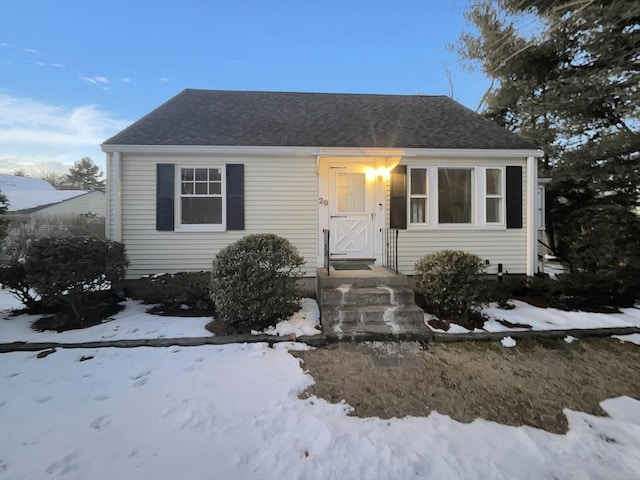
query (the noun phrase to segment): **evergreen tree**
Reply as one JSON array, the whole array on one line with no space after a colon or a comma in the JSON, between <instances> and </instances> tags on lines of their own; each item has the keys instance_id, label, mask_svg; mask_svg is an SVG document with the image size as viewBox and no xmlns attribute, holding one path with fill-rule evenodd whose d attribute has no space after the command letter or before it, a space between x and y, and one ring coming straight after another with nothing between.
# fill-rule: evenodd
<instances>
[{"instance_id":1,"label":"evergreen tree","mask_svg":"<svg viewBox=\"0 0 640 480\"><path fill-rule=\"evenodd\" d=\"M65 186L70 189L87 190L104 190L105 186L105 181L102 177L103 175L98 166L94 164L90 157L84 157L83 158L75 162L69 171L65 178Z\"/></svg>"},{"instance_id":2,"label":"evergreen tree","mask_svg":"<svg viewBox=\"0 0 640 480\"><path fill-rule=\"evenodd\" d=\"M7 233L7 227L10 221L4 216L8 212L8 208L9 204L7 197L0 191L0 240L4 239Z\"/></svg>"},{"instance_id":3,"label":"evergreen tree","mask_svg":"<svg viewBox=\"0 0 640 480\"><path fill-rule=\"evenodd\" d=\"M485 115L533 142L546 152L540 170L552 177L547 200L547 230L553 239L554 231L562 230L569 215L578 208L595 205L620 205L629 209L640 205L640 30L640 3L635 0L482 0L470 6L466 17L477 31L462 35L459 50L462 57L472 65L479 65L493 83L483 100ZM560 236L557 246L562 254L563 242Z\"/></svg>"}]
</instances>

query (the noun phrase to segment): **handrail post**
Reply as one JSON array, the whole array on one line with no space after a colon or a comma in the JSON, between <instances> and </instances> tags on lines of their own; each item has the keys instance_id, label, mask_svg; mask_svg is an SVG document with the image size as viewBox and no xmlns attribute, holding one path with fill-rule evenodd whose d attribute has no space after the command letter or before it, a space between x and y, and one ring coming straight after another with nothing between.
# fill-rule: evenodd
<instances>
[{"instance_id":1,"label":"handrail post","mask_svg":"<svg viewBox=\"0 0 640 480\"><path fill-rule=\"evenodd\" d=\"M329 246L330 236L330 229L323 229L324 245L324 267L327 273L327 276L330 276L330 250Z\"/></svg>"}]
</instances>

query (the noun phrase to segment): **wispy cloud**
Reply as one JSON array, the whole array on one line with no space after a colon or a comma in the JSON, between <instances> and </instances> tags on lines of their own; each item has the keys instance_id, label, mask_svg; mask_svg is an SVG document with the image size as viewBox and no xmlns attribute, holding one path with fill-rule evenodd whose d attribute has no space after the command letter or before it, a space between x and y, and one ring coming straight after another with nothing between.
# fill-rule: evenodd
<instances>
[{"instance_id":1,"label":"wispy cloud","mask_svg":"<svg viewBox=\"0 0 640 480\"><path fill-rule=\"evenodd\" d=\"M55 161L65 164L70 164L83 156L89 156L100 161L103 157L98 146L106 139L130 123L116 118L96 105L82 105L71 107L54 105L27 98L16 97L0 93L0 141L1 163L0 171L7 173L4 165L28 164Z\"/></svg>"},{"instance_id":2,"label":"wispy cloud","mask_svg":"<svg viewBox=\"0 0 640 480\"><path fill-rule=\"evenodd\" d=\"M11 47L14 46L10 44L5 42L1 42L0 45L0 47Z\"/></svg>"},{"instance_id":3,"label":"wispy cloud","mask_svg":"<svg viewBox=\"0 0 640 480\"><path fill-rule=\"evenodd\" d=\"M120 79L120 82L125 83L130 83L130 78L126 77L124 77Z\"/></svg>"},{"instance_id":4,"label":"wispy cloud","mask_svg":"<svg viewBox=\"0 0 640 480\"><path fill-rule=\"evenodd\" d=\"M57 63L53 63L52 66L56 68L65 68L65 65L63 64Z\"/></svg>"},{"instance_id":5,"label":"wispy cloud","mask_svg":"<svg viewBox=\"0 0 640 480\"><path fill-rule=\"evenodd\" d=\"M166 83L172 80L172 78L166 77L160 77L157 82L161 84Z\"/></svg>"},{"instance_id":6,"label":"wispy cloud","mask_svg":"<svg viewBox=\"0 0 640 480\"><path fill-rule=\"evenodd\" d=\"M28 48L24 48L23 51L28 53L33 54L39 55L40 53L40 52L34 49Z\"/></svg>"},{"instance_id":7,"label":"wispy cloud","mask_svg":"<svg viewBox=\"0 0 640 480\"><path fill-rule=\"evenodd\" d=\"M84 81L92 85L105 84L109 83L109 82L108 78L101 76L97 76L89 77L80 75L79 78Z\"/></svg>"},{"instance_id":8,"label":"wispy cloud","mask_svg":"<svg viewBox=\"0 0 640 480\"><path fill-rule=\"evenodd\" d=\"M36 62L36 65L43 67L47 66L44 64L46 63L41 62Z\"/></svg>"}]
</instances>

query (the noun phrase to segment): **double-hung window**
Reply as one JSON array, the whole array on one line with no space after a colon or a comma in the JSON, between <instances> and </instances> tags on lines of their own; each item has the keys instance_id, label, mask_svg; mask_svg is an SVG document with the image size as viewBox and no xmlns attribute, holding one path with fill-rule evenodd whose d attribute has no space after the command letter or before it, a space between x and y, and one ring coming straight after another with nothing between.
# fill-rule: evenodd
<instances>
[{"instance_id":1,"label":"double-hung window","mask_svg":"<svg viewBox=\"0 0 640 480\"><path fill-rule=\"evenodd\" d=\"M504 222L503 217L503 176L501 168L486 168L485 181L486 190L485 199L485 219L487 224L501 224Z\"/></svg>"},{"instance_id":2,"label":"double-hung window","mask_svg":"<svg viewBox=\"0 0 640 480\"><path fill-rule=\"evenodd\" d=\"M178 167L179 195L176 211L178 219L178 226L183 229L206 230L224 230L225 213L225 190L224 171L222 167L183 167Z\"/></svg>"},{"instance_id":3,"label":"double-hung window","mask_svg":"<svg viewBox=\"0 0 640 480\"><path fill-rule=\"evenodd\" d=\"M474 220L473 210L474 202L474 168L438 168L438 224L471 224Z\"/></svg>"},{"instance_id":4,"label":"double-hung window","mask_svg":"<svg viewBox=\"0 0 640 480\"><path fill-rule=\"evenodd\" d=\"M426 225L428 222L428 176L426 168L410 168L409 197L409 223L413 225Z\"/></svg>"}]
</instances>

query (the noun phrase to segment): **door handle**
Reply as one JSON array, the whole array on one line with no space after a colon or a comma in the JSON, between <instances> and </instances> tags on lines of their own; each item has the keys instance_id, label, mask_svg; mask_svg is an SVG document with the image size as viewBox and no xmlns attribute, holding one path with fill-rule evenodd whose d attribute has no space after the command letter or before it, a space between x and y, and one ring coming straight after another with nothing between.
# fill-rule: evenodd
<instances>
[{"instance_id":1,"label":"door handle","mask_svg":"<svg viewBox=\"0 0 640 480\"><path fill-rule=\"evenodd\" d=\"M347 218L347 215L331 215L330 218Z\"/></svg>"},{"instance_id":2,"label":"door handle","mask_svg":"<svg viewBox=\"0 0 640 480\"><path fill-rule=\"evenodd\" d=\"M374 214L375 215L372 211L371 215L371 219L373 222L374 218Z\"/></svg>"}]
</instances>

